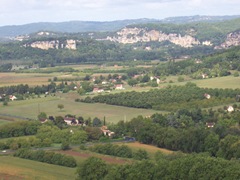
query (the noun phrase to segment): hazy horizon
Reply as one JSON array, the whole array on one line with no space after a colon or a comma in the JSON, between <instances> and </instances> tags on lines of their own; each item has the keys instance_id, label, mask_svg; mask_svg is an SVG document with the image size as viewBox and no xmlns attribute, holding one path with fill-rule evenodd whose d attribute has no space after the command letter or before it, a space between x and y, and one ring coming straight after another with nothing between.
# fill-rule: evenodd
<instances>
[{"instance_id":1,"label":"hazy horizon","mask_svg":"<svg viewBox=\"0 0 240 180\"><path fill-rule=\"evenodd\" d=\"M94 0L90 1L86 0L34 0L1 0L0 26L13 25L19 25L42 22L54 22L79 21L102 21L100 22L133 19L156 19L160 20L169 17L204 15L209 16L227 16L238 15L240 11L240 0L117 0L113 1L109 0Z\"/></svg>"}]
</instances>

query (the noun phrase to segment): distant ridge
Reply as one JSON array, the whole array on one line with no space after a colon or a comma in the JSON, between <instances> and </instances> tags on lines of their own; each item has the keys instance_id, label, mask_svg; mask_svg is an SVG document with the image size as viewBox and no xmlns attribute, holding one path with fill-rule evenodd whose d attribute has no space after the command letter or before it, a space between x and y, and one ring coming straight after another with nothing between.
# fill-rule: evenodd
<instances>
[{"instance_id":1,"label":"distant ridge","mask_svg":"<svg viewBox=\"0 0 240 180\"><path fill-rule=\"evenodd\" d=\"M4 26L0 27L0 37L14 37L20 35L24 35L34 33L40 31L45 31L64 32L68 33L87 32L96 32L111 31L115 31L124 27L128 25L134 24L149 23L156 22L160 22L159 20L151 19L135 19L131 20L127 20L109 21L104 22L92 21L80 21L58 22L44 22L34 23L22 25L18 25Z\"/></svg>"},{"instance_id":2,"label":"distant ridge","mask_svg":"<svg viewBox=\"0 0 240 180\"><path fill-rule=\"evenodd\" d=\"M215 22L234 19L236 18L240 18L240 15L230 16L201 16L198 15L194 16L171 17L162 20L152 19L142 18L144 19L133 19L125 20L107 21L103 22L93 21L78 21L60 22L56 23L52 22L44 22L34 23L22 25L16 25L4 26L0 27L0 38L13 37L20 35L24 35L29 34L36 32L43 31L47 31L64 32L68 33L87 32L97 32L116 31L128 25L136 24L153 23L173 23L177 24L181 23L200 22Z\"/></svg>"},{"instance_id":3,"label":"distant ridge","mask_svg":"<svg viewBox=\"0 0 240 180\"><path fill-rule=\"evenodd\" d=\"M183 23L200 22L218 22L222 21L229 20L237 18L240 18L240 15L224 16L209 16L205 15L201 16L200 15L197 15L193 16L185 16L173 17L169 17L162 20L163 22L172 23L179 23L177 24Z\"/></svg>"}]
</instances>

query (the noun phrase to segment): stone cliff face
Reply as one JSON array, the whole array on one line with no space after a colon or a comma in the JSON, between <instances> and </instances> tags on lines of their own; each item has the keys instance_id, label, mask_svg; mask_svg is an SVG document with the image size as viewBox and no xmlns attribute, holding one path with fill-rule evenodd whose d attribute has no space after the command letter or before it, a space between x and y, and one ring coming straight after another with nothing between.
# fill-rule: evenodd
<instances>
[{"instance_id":1,"label":"stone cliff face","mask_svg":"<svg viewBox=\"0 0 240 180\"><path fill-rule=\"evenodd\" d=\"M212 45L211 42L207 41L201 43L201 42L190 35L186 35L182 36L179 34L167 34L160 31L154 30L147 30L143 28L138 28L134 27L136 28L123 28L121 31L117 32L117 35L113 37L109 37L108 35L107 40L108 40L125 44L130 43L144 42L157 41L161 42L165 41L169 41L175 44L186 48L195 46L196 45L201 45L199 44L210 46Z\"/></svg>"},{"instance_id":2,"label":"stone cliff face","mask_svg":"<svg viewBox=\"0 0 240 180\"><path fill-rule=\"evenodd\" d=\"M78 49L76 47L76 40L69 39L71 40L66 40L66 44L65 48L74 50Z\"/></svg>"},{"instance_id":3,"label":"stone cliff face","mask_svg":"<svg viewBox=\"0 0 240 180\"><path fill-rule=\"evenodd\" d=\"M55 40L57 41L38 41L34 42L29 45L30 46L34 48L37 48L45 50L52 49L58 49L59 45L59 41Z\"/></svg>"},{"instance_id":4,"label":"stone cliff face","mask_svg":"<svg viewBox=\"0 0 240 180\"><path fill-rule=\"evenodd\" d=\"M201 42L194 37L198 34L194 29L190 29L186 30L185 35L174 33L170 33L168 34L164 32L156 30L149 30L146 28L139 28L135 27L133 28L124 28L117 32L115 36L109 36L103 39L95 39L98 40L109 40L115 42L126 44L131 44L139 42L151 42L149 41L162 42L167 41L185 48L189 48L200 45L207 46L214 46L215 49L224 49L228 48L232 46L236 46L240 45L240 31L233 32L228 34L225 42L217 46L210 41L206 40ZM45 41L47 40L40 40L30 43L23 45L26 47L30 47L37 48L45 50L52 49L66 49L77 50L77 42L81 42L73 39L68 39L64 41L54 40ZM43 32L45 31L37 33L37 36L47 36L44 38L55 35L53 33L47 32ZM20 36L14 39L19 41L32 39L28 36ZM149 46L144 49L150 50L153 48Z\"/></svg>"},{"instance_id":5,"label":"stone cliff face","mask_svg":"<svg viewBox=\"0 0 240 180\"><path fill-rule=\"evenodd\" d=\"M223 43L219 46L216 47L216 49L224 49L234 46L239 46L240 44L240 31L236 32L230 33L227 35L227 37L224 43Z\"/></svg>"},{"instance_id":6,"label":"stone cliff face","mask_svg":"<svg viewBox=\"0 0 240 180\"><path fill-rule=\"evenodd\" d=\"M61 43L57 40L47 41L36 41L30 44L26 44L24 45L25 47L29 46L35 48L44 49L42 50L55 49L61 49L65 48L68 49L75 50L77 49L76 40L69 39L71 40L67 40L63 43Z\"/></svg>"}]
</instances>

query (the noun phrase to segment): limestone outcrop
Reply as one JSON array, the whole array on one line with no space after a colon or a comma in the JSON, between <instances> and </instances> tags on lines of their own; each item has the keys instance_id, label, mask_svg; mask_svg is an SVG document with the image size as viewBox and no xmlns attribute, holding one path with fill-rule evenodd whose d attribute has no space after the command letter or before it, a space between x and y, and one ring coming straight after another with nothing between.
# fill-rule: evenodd
<instances>
[{"instance_id":1,"label":"limestone outcrop","mask_svg":"<svg viewBox=\"0 0 240 180\"><path fill-rule=\"evenodd\" d=\"M30 46L34 48L37 48L45 50L52 49L58 49L59 45L59 41L55 40L57 41L38 41L34 42L29 45Z\"/></svg>"},{"instance_id":2,"label":"limestone outcrop","mask_svg":"<svg viewBox=\"0 0 240 180\"><path fill-rule=\"evenodd\" d=\"M216 49L224 49L234 46L239 46L240 44L240 31L236 32L230 33L227 35L227 37L224 43L223 43L219 46L216 47Z\"/></svg>"},{"instance_id":3,"label":"limestone outcrop","mask_svg":"<svg viewBox=\"0 0 240 180\"><path fill-rule=\"evenodd\" d=\"M169 41L177 45L184 47L192 47L195 45L199 45L201 44L200 41L193 37L189 35L183 35L173 33L167 34L163 32L155 30L149 30L142 28L138 28L134 27L136 28L123 28L121 31L117 32L117 35L113 37L109 37L109 36L105 39L112 41L125 44L131 43L144 42L157 41L161 42L165 41ZM206 43L202 45L210 45L211 43L206 44Z\"/></svg>"},{"instance_id":4,"label":"limestone outcrop","mask_svg":"<svg viewBox=\"0 0 240 180\"><path fill-rule=\"evenodd\" d=\"M44 49L42 50L55 49L60 49L67 48L65 49L75 50L77 49L77 45L76 40L70 39L62 43L59 42L59 40L43 41L36 41L32 43L23 45L26 47L30 47L28 46L35 48Z\"/></svg>"}]
</instances>

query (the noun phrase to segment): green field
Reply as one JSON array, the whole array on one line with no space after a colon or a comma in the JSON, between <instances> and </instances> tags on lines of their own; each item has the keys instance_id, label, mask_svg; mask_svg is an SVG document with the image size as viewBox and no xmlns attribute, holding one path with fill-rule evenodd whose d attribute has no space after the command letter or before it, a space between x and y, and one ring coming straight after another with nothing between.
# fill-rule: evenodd
<instances>
[{"instance_id":1,"label":"green field","mask_svg":"<svg viewBox=\"0 0 240 180\"><path fill-rule=\"evenodd\" d=\"M0 119L0 126L4 124L10 123L12 121L8 121Z\"/></svg>"},{"instance_id":2,"label":"green field","mask_svg":"<svg viewBox=\"0 0 240 180\"><path fill-rule=\"evenodd\" d=\"M145 109L140 109L132 108L117 106L102 104L92 104L77 102L74 101L74 98L70 97L64 97L46 97L27 100L10 102L8 106L0 106L0 113L15 115L29 118L36 119L39 112L45 112L49 116L59 116L59 115L63 116L67 114L72 114L78 116L82 116L85 118L91 117L92 118L97 117L102 119L106 116L106 123L111 122L115 123L121 120L130 120L135 117L139 115L148 116L160 111L151 110ZM60 110L57 108L58 104L64 104L64 109Z\"/></svg>"},{"instance_id":3,"label":"green field","mask_svg":"<svg viewBox=\"0 0 240 180\"><path fill-rule=\"evenodd\" d=\"M22 179L27 180L37 179L42 180L60 180L58 179L65 180L71 180L75 179L75 174L76 168L71 168L53 165L45 163L38 162L30 160L22 159L14 157L8 156L0 156L0 179L11 179L18 180Z\"/></svg>"},{"instance_id":4,"label":"green field","mask_svg":"<svg viewBox=\"0 0 240 180\"><path fill-rule=\"evenodd\" d=\"M200 87L215 88L224 88L222 89L228 88L237 89L235 88L240 88L240 77L226 76L224 77L220 77L207 79L201 80L197 80L191 81L195 83Z\"/></svg>"},{"instance_id":5,"label":"green field","mask_svg":"<svg viewBox=\"0 0 240 180\"><path fill-rule=\"evenodd\" d=\"M165 155L170 155L175 153L176 152L167 149L161 148L156 147L156 146L144 144L138 142L134 142L132 143L116 143L119 145L126 145L134 151L132 152L139 150L139 149L143 149L143 150L147 151L148 154L151 159L153 159L156 152L160 152L164 154Z\"/></svg>"},{"instance_id":6,"label":"green field","mask_svg":"<svg viewBox=\"0 0 240 180\"><path fill-rule=\"evenodd\" d=\"M184 76L185 81L181 82L178 82L178 76L168 76L165 81L159 84L159 87L154 87L157 88L162 88L166 87L170 85L172 86L175 85L179 86L180 85L184 85L188 82L191 82L196 84L197 86L205 88L221 88L225 89L228 88L233 89L240 88L240 77L227 76L214 78L202 79L197 80L189 78L190 77ZM141 92L142 91L147 91L151 89L153 89L153 87L148 86L144 87L136 86L137 87L132 87L128 85L123 86L126 88L125 91L137 91ZM118 93L119 91L114 91L111 93ZM174 81L172 82L174 83L169 83L170 80ZM124 92L124 91L120 91L122 92Z\"/></svg>"}]
</instances>

